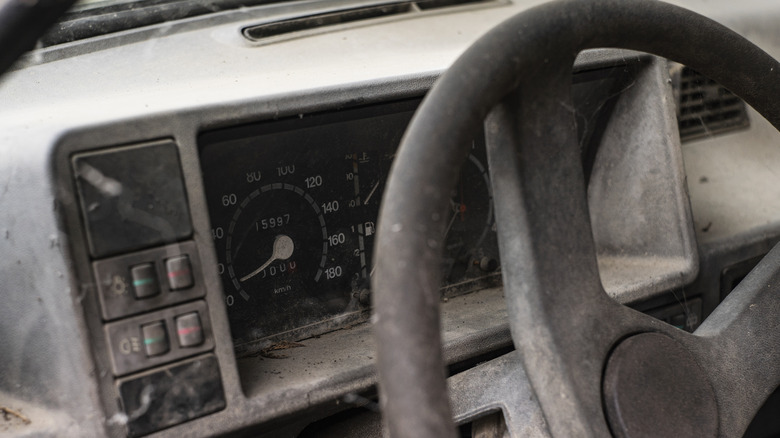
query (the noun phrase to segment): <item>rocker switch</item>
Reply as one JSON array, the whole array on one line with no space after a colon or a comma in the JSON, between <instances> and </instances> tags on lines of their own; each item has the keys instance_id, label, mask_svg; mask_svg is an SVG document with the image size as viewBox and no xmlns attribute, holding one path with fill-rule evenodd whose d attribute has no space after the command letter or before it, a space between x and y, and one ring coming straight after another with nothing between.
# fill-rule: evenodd
<instances>
[{"instance_id":1,"label":"rocker switch","mask_svg":"<svg viewBox=\"0 0 780 438\"><path fill-rule=\"evenodd\" d=\"M157 356L166 353L169 349L169 345L164 321L160 321L142 326L143 340L144 344L147 357Z\"/></svg>"},{"instance_id":2,"label":"rocker switch","mask_svg":"<svg viewBox=\"0 0 780 438\"><path fill-rule=\"evenodd\" d=\"M166 267L169 286L171 290L179 290L189 288L193 286L193 278L191 266L189 258L187 255L183 255L166 260Z\"/></svg>"},{"instance_id":3,"label":"rocker switch","mask_svg":"<svg viewBox=\"0 0 780 438\"><path fill-rule=\"evenodd\" d=\"M156 271L153 263L144 263L144 264L133 266L131 269L131 275L135 296L137 299L141 299L151 297L156 295L160 292Z\"/></svg>"},{"instance_id":4,"label":"rocker switch","mask_svg":"<svg viewBox=\"0 0 780 438\"><path fill-rule=\"evenodd\" d=\"M193 312L177 317L176 320L176 328L180 347L188 348L202 344L204 339L201 322L197 312Z\"/></svg>"}]
</instances>

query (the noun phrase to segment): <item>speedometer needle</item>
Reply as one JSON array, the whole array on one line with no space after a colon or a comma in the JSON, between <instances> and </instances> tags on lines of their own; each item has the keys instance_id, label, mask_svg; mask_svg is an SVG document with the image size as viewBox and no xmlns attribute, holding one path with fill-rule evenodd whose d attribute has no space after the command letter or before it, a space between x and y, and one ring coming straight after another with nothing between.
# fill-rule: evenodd
<instances>
[{"instance_id":1,"label":"speedometer needle","mask_svg":"<svg viewBox=\"0 0 780 438\"><path fill-rule=\"evenodd\" d=\"M240 281L243 282L251 278L259 273L267 267L273 262L277 260L286 260L292 256L294 248L294 244L291 238L286 235L280 235L275 238L273 245L273 250L272 254L268 260L258 268L249 274L241 278Z\"/></svg>"}]
</instances>

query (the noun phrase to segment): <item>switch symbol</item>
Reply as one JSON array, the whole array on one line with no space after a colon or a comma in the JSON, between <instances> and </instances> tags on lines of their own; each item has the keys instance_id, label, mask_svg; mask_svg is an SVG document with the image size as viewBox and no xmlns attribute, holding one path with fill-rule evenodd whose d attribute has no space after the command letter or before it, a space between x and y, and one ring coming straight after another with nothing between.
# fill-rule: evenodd
<instances>
[{"instance_id":1,"label":"switch symbol","mask_svg":"<svg viewBox=\"0 0 780 438\"><path fill-rule=\"evenodd\" d=\"M111 290L117 295L124 295L127 291L127 281L120 275L114 275L112 279Z\"/></svg>"},{"instance_id":2,"label":"switch symbol","mask_svg":"<svg viewBox=\"0 0 780 438\"><path fill-rule=\"evenodd\" d=\"M122 354L127 355L134 353L138 353L140 350L140 341L138 337L132 336L133 337L125 338L121 339L119 343L119 349Z\"/></svg>"}]
</instances>

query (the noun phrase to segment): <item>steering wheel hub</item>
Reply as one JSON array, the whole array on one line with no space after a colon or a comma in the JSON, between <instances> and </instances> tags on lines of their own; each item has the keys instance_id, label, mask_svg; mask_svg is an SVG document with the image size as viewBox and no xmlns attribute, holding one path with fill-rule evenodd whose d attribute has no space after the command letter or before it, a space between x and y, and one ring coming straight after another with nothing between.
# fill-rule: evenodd
<instances>
[{"instance_id":1,"label":"steering wheel hub","mask_svg":"<svg viewBox=\"0 0 780 438\"><path fill-rule=\"evenodd\" d=\"M608 359L604 375L603 394L607 417L611 430L617 438L636 436L717 437L718 414L715 394L705 372L698 364L691 353L674 339L659 333L643 333L626 338L618 344Z\"/></svg>"}]
</instances>

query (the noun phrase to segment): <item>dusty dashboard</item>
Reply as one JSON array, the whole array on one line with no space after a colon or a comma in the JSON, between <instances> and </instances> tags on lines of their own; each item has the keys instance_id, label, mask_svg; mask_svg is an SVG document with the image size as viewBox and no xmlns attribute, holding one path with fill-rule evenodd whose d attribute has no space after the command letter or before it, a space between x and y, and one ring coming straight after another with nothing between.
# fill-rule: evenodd
<instances>
[{"instance_id":1,"label":"dusty dashboard","mask_svg":"<svg viewBox=\"0 0 780 438\"><path fill-rule=\"evenodd\" d=\"M217 436L228 433L260 434L286 428L291 437L311 423L346 408L346 394L375 395L374 351L369 319L373 234L383 183L406 124L424 93L469 43L508 14L534 3L515 1L514 6L373 24L277 44L250 45L240 40L234 23L216 28L150 29L114 47L105 39L43 52L44 57L5 77L2 85L5 180L0 198L6 260L2 325L6 331L1 349L9 359L0 373L3 406L18 407L34 421L25 435L78 436ZM636 55L612 54L608 57L590 56L578 63L574 89L584 166L592 188L604 195L594 201L594 225L619 220L630 244L595 234L597 244L634 251L607 253L599 261L606 289L623 302L641 302L640 308L680 326L710 312L718 302L720 268L766 252L766 217L746 221L744 212L765 211L767 205L743 204L739 215L721 221L721 201L727 196L739 201L754 182L743 173L712 173L719 163L753 155L735 151L739 143L763 144L767 130L685 145L688 186L674 156L680 153L666 62L635 65ZM443 266L443 337L447 364L456 364L511 347L493 234L488 185L482 139L475 138L474 149L452 198L446 262ZM140 223L169 208L171 227L134 245L105 252L94 246L86 215L108 216L101 206L79 197L92 187L115 192L91 167L131 188L98 161L109 153L130 154L147 148L158 150L135 174L150 183L128 202ZM695 255L659 246L687 240L691 218L675 211L688 209L687 189L698 214L696 226L704 256L699 284L676 268L684 258L699 266ZM752 252L721 244L731 236L730 222L756 235ZM615 169L600 168L595 155L620 152L638 159ZM646 209L641 201L649 193L675 193L675 186L684 191L661 208ZM267 358L261 351L284 338L305 345ZM675 291L672 277L685 286L692 315L664 291ZM732 15L743 31L769 36L769 28L757 30L742 13ZM635 294L634 278L649 278L655 288L643 296ZM150 383L170 405L148 404ZM117 242L130 234L116 228L105 241ZM167 206L157 202L172 190L178 203ZM287 4L275 11L262 11L262 18L286 14ZM608 197L622 214L598 202ZM612 269L626 258L633 269ZM259 22L260 11L240 19ZM651 270L666 265L674 276Z\"/></svg>"},{"instance_id":2,"label":"dusty dashboard","mask_svg":"<svg viewBox=\"0 0 780 438\"><path fill-rule=\"evenodd\" d=\"M373 352L369 320L374 237L384 186L401 138L423 96L388 96L363 105L330 105L277 118L250 116L205 127L195 113L185 134L165 139L163 122L159 133L139 142L133 129L127 142L106 146L102 136L71 138L58 152L62 154L63 200L74 239L74 252L85 293L85 305L92 347L101 370L101 396L106 406L129 417L126 425L113 426L136 437L186 423L209 424L195 419L218 416L248 426L254 421L242 415L261 409L260 422L282 417L307 406L339 402L346 391L369 391L372 386ZM511 347L500 283L500 267L493 216L494 204L487 167L485 137L481 135L471 141L471 152L450 195L441 277L443 298L449 300L443 319L452 364ZM621 99L636 99L631 93L659 83L638 77L664 68L640 56L630 63L612 61L579 70L572 82L584 172L600 182L604 177L594 164ZM307 346L292 352L266 354L287 341ZM158 388L161 396L149 399L148 387Z\"/></svg>"}]
</instances>

